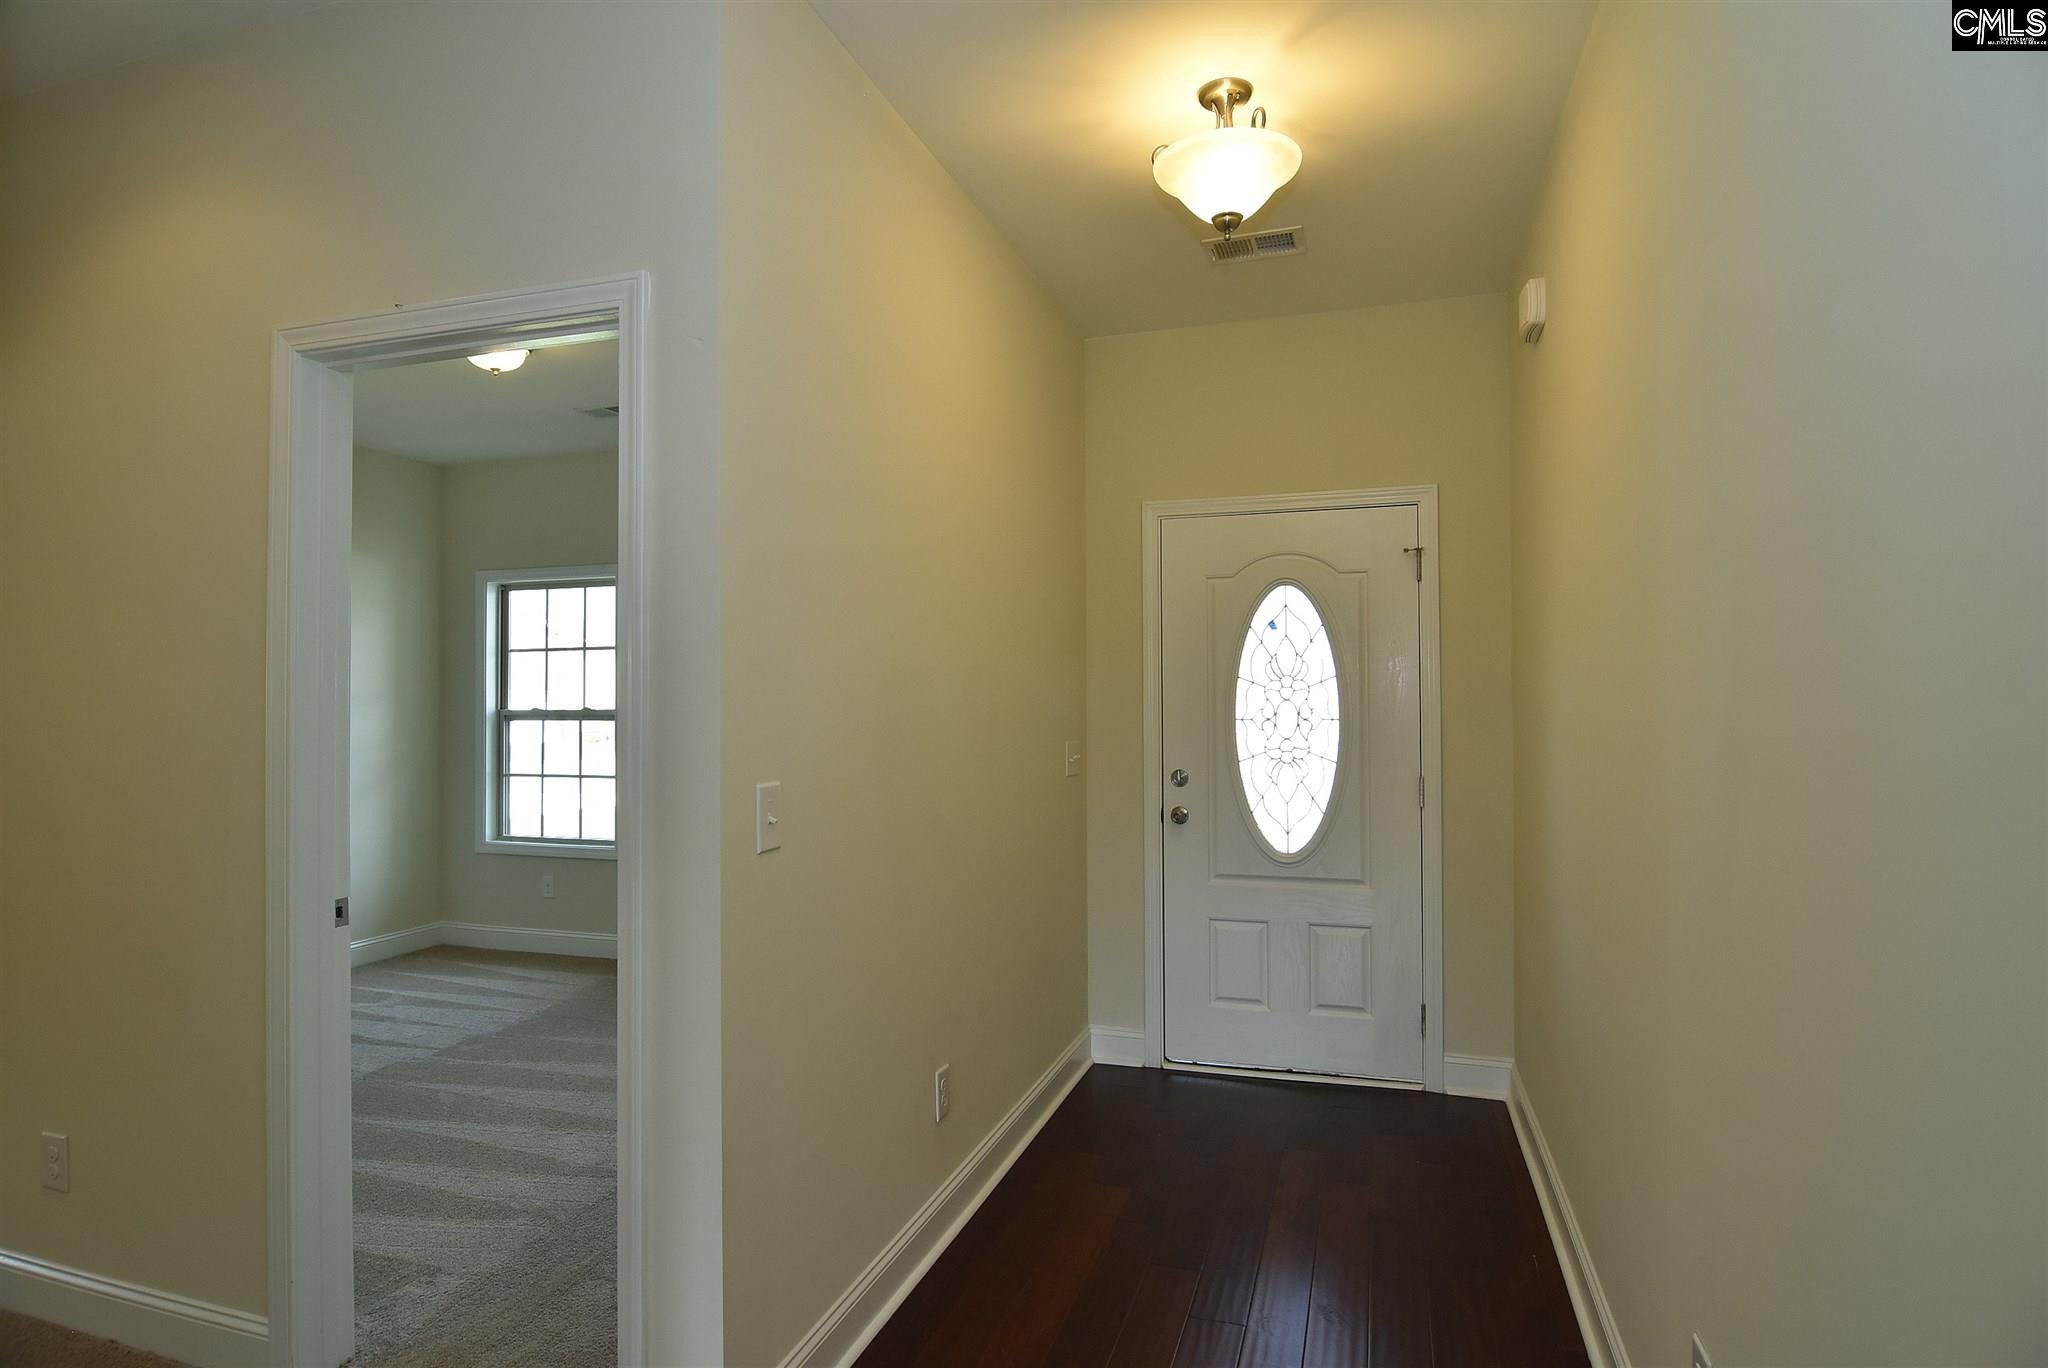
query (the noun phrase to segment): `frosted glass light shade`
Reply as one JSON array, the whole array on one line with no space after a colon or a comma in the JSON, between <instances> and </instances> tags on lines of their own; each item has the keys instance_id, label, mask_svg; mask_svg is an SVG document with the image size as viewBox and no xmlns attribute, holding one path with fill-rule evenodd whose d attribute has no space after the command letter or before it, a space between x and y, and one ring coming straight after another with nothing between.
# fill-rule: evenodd
<instances>
[{"instance_id":1,"label":"frosted glass light shade","mask_svg":"<svg viewBox=\"0 0 2048 1368\"><path fill-rule=\"evenodd\" d=\"M530 353L525 349L510 349L468 356L469 363L494 374L501 374L515 370L524 364Z\"/></svg>"},{"instance_id":2,"label":"frosted glass light shade","mask_svg":"<svg viewBox=\"0 0 2048 1368\"><path fill-rule=\"evenodd\" d=\"M1198 217L1212 224L1220 215L1233 214L1247 220L1298 172L1303 157L1299 145L1283 134L1261 127L1227 126L1205 130L1180 139L1159 152L1152 165L1156 182Z\"/></svg>"}]
</instances>

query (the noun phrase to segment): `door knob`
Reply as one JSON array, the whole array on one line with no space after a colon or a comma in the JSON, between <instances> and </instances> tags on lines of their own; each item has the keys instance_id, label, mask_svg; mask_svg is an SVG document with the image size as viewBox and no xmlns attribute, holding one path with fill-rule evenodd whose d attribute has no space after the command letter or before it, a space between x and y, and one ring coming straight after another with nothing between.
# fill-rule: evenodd
<instances>
[{"instance_id":1,"label":"door knob","mask_svg":"<svg viewBox=\"0 0 2048 1368\"><path fill-rule=\"evenodd\" d=\"M1185 825L1189 819L1189 810L1184 806L1176 805L1169 811L1169 818L1175 825Z\"/></svg>"}]
</instances>

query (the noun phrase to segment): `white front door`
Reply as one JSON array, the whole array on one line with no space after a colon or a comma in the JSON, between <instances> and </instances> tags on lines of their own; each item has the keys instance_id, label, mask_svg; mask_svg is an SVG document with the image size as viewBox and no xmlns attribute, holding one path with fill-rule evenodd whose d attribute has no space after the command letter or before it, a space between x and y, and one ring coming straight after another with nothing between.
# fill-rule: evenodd
<instances>
[{"instance_id":1,"label":"white front door","mask_svg":"<svg viewBox=\"0 0 2048 1368\"><path fill-rule=\"evenodd\" d=\"M1424 1079L1420 663L1420 588L1415 558L1419 510L1400 506L1166 518L1160 533L1160 660L1164 873L1165 1055L1172 1061L1417 1081Z\"/></svg>"}]
</instances>

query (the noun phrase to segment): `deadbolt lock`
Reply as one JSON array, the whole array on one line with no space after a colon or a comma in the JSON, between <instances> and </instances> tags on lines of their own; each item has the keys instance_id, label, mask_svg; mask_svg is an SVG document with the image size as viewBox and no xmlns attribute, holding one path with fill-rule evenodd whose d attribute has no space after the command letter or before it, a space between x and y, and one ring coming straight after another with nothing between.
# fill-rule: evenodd
<instances>
[{"instance_id":1,"label":"deadbolt lock","mask_svg":"<svg viewBox=\"0 0 2048 1368\"><path fill-rule=\"evenodd\" d=\"M1172 785L1177 788L1186 787L1190 777L1188 771L1177 768L1171 772L1169 778Z\"/></svg>"}]
</instances>

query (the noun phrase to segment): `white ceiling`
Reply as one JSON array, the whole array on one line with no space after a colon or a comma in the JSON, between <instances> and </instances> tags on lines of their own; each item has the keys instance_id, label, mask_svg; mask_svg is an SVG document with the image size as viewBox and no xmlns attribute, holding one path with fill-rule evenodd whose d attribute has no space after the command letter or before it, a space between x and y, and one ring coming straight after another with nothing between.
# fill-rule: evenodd
<instances>
[{"instance_id":1,"label":"white ceiling","mask_svg":"<svg viewBox=\"0 0 2048 1368\"><path fill-rule=\"evenodd\" d=\"M1028 261L1084 332L1090 336L1507 289L1565 94L1590 20L1594 0L1157 0L1091 4L1066 0L813 0L814 7L939 160ZM1212 232L1151 182L1150 149L1212 122L1192 98L1197 84L1224 73L1250 78L1274 126L1302 144L1304 167L1248 227L1304 226L1305 254L1216 266L1198 244ZM0 0L0 91L14 96L212 39L232 29L299 14L339 0Z\"/></svg>"},{"instance_id":2,"label":"white ceiling","mask_svg":"<svg viewBox=\"0 0 2048 1368\"><path fill-rule=\"evenodd\" d=\"M813 6L938 159L1023 255L1088 336L1508 289L1557 121L1592 14L1592 0L1270 0L1266 3L1057 3L1052 0L812 0ZM1292 135L1305 151L1302 171L1247 227L1304 226L1303 255L1216 266L1198 244L1215 233L1152 183L1148 157L1155 146L1214 123L1193 99L1196 86L1220 74L1249 78L1273 128Z\"/></svg>"},{"instance_id":3,"label":"white ceiling","mask_svg":"<svg viewBox=\"0 0 2048 1368\"><path fill-rule=\"evenodd\" d=\"M338 0L0 0L0 96L21 96L189 46L232 30L310 11Z\"/></svg>"},{"instance_id":4,"label":"white ceiling","mask_svg":"<svg viewBox=\"0 0 2048 1368\"><path fill-rule=\"evenodd\" d=\"M460 358L361 371L355 377L355 442L360 446L437 464L617 449L618 420L588 416L584 410L618 403L618 343L614 340L536 349L520 369L496 377Z\"/></svg>"}]
</instances>

